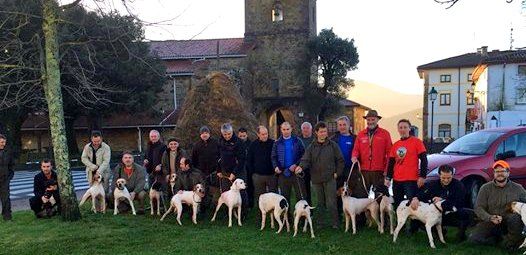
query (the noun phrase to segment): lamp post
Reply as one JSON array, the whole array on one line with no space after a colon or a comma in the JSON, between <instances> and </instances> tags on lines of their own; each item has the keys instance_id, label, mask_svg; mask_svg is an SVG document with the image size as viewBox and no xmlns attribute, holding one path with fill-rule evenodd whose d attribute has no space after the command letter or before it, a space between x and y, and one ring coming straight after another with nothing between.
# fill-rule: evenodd
<instances>
[{"instance_id":1,"label":"lamp post","mask_svg":"<svg viewBox=\"0 0 526 255\"><path fill-rule=\"evenodd\" d=\"M429 99L430 100L432 105L431 110L431 146L434 142L433 136L434 134L434 103L437 98L438 94L438 93L433 86L428 95Z\"/></svg>"}]
</instances>

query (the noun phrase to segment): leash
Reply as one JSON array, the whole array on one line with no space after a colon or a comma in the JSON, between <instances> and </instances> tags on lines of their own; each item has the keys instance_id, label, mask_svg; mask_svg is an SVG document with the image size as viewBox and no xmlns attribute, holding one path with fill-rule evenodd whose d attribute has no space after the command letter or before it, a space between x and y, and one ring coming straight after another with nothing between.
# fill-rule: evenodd
<instances>
[{"instance_id":1,"label":"leash","mask_svg":"<svg viewBox=\"0 0 526 255\"><path fill-rule=\"evenodd\" d=\"M229 181L231 186L233 183L229 178L223 177L218 177L219 184L220 188L220 193L223 193L222 183L221 179L225 179Z\"/></svg>"},{"instance_id":2,"label":"leash","mask_svg":"<svg viewBox=\"0 0 526 255\"><path fill-rule=\"evenodd\" d=\"M348 191L348 184L354 168L357 163L358 166L358 171L361 177L363 186L366 193L368 193L363 175L361 171L361 166L358 160L351 165L351 166L346 182L344 184L344 189L347 189Z\"/></svg>"},{"instance_id":3,"label":"leash","mask_svg":"<svg viewBox=\"0 0 526 255\"><path fill-rule=\"evenodd\" d=\"M298 186L298 189L300 193L301 200L305 200L304 196L303 195L302 188L300 187L302 187L299 180L300 178L303 179L305 175L305 174L302 170L302 172L295 174L295 178Z\"/></svg>"}]
</instances>

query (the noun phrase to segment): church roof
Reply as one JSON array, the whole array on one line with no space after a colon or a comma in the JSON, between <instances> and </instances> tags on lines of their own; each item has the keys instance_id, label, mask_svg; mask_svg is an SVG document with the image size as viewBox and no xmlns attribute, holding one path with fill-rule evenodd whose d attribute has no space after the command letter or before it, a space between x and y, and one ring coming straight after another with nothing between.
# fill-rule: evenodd
<instances>
[{"instance_id":1,"label":"church roof","mask_svg":"<svg viewBox=\"0 0 526 255\"><path fill-rule=\"evenodd\" d=\"M213 39L191 40L177 40L155 41L150 41L150 50L159 57L164 60L187 59L214 58L218 56L218 52L220 57L245 57L248 51L252 48L252 44L246 43L243 38L226 38L222 39Z\"/></svg>"}]
</instances>

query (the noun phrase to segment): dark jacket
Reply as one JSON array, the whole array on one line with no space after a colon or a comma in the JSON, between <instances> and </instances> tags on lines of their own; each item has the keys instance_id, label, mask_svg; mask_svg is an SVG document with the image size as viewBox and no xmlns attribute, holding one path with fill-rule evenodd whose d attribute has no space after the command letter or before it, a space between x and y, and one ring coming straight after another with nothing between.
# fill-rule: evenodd
<instances>
[{"instance_id":1,"label":"dark jacket","mask_svg":"<svg viewBox=\"0 0 526 255\"><path fill-rule=\"evenodd\" d=\"M271 156L273 169L277 167L282 171L285 167L285 141L281 135L280 138L274 143ZM293 158L294 164L299 165L301 159L305 151L303 144L298 138L297 136L292 135L290 139L292 139L293 147Z\"/></svg>"},{"instance_id":2,"label":"dark jacket","mask_svg":"<svg viewBox=\"0 0 526 255\"><path fill-rule=\"evenodd\" d=\"M419 192L417 196L420 201L427 202L432 202L433 197L439 197L445 200L442 204L443 212L452 211L454 206L458 210L465 207L466 191L464 186L462 182L454 178L449 185L445 186L441 184L440 180L433 180L425 184L425 185Z\"/></svg>"},{"instance_id":3,"label":"dark jacket","mask_svg":"<svg viewBox=\"0 0 526 255\"><path fill-rule=\"evenodd\" d=\"M46 190L46 184L48 180L42 171L41 172L37 174L34 178L34 189L33 194L34 192L35 197L40 198L43 196ZM60 201L60 197L58 185L57 186L57 190L53 191L53 197L59 205ZM51 179L52 179L58 182L58 180L57 175L55 171L51 171Z\"/></svg>"},{"instance_id":4,"label":"dark jacket","mask_svg":"<svg viewBox=\"0 0 526 255\"><path fill-rule=\"evenodd\" d=\"M305 138L300 135L300 136L297 137L302 141L302 142L304 146L305 149L307 149L311 144L314 140L314 135L310 135L312 136L308 138Z\"/></svg>"},{"instance_id":5,"label":"dark jacket","mask_svg":"<svg viewBox=\"0 0 526 255\"><path fill-rule=\"evenodd\" d=\"M510 181L503 187L500 187L493 181L486 183L480 188L475 206L475 212L478 218L486 222L490 221L491 215L497 215L504 216L507 212L506 207L512 202L526 202L526 191L520 184Z\"/></svg>"},{"instance_id":6,"label":"dark jacket","mask_svg":"<svg viewBox=\"0 0 526 255\"><path fill-rule=\"evenodd\" d=\"M163 153L161 162L162 166L162 176L164 176L169 175L171 170L170 161L170 152L171 152L170 148L167 148L164 153ZM176 172L179 171L180 167L180 161L183 157L187 158L188 156L185 150L179 147L178 146L175 160L175 164L174 168Z\"/></svg>"},{"instance_id":7,"label":"dark jacket","mask_svg":"<svg viewBox=\"0 0 526 255\"><path fill-rule=\"evenodd\" d=\"M227 142L222 136L219 142L219 151L218 172L220 172L227 176L231 173L238 177L242 172L245 164L246 154L240 140L236 135L232 135L232 138Z\"/></svg>"},{"instance_id":8,"label":"dark jacket","mask_svg":"<svg viewBox=\"0 0 526 255\"><path fill-rule=\"evenodd\" d=\"M154 171L156 166L160 164L162 160L162 156L164 152L167 148L168 147L159 140L158 142L154 143L148 142L148 144L147 148L145 152L145 157L149 162L145 167L148 174L151 174L153 170Z\"/></svg>"},{"instance_id":9,"label":"dark jacket","mask_svg":"<svg viewBox=\"0 0 526 255\"><path fill-rule=\"evenodd\" d=\"M271 158L272 150L274 144L274 140L270 139L262 143L259 139L252 142L248 150L246 167L249 174L250 175L254 173L261 175L273 175L274 171Z\"/></svg>"},{"instance_id":10,"label":"dark jacket","mask_svg":"<svg viewBox=\"0 0 526 255\"><path fill-rule=\"evenodd\" d=\"M203 183L203 177L201 171L195 168L192 168L187 171L185 171L179 170L177 173L177 177L173 192L177 193L177 191L181 190L188 191L193 190L194 186L199 183Z\"/></svg>"},{"instance_id":11,"label":"dark jacket","mask_svg":"<svg viewBox=\"0 0 526 255\"><path fill-rule=\"evenodd\" d=\"M138 193L145 190L146 178L146 172L144 168L137 163L133 163L133 170L131 176L129 176L125 173L123 164L119 162L113 171L113 180L111 183L110 194L115 190L116 181L120 178L126 179L126 187L130 193L133 192Z\"/></svg>"},{"instance_id":12,"label":"dark jacket","mask_svg":"<svg viewBox=\"0 0 526 255\"><path fill-rule=\"evenodd\" d=\"M14 160L13 156L9 150L5 149L1 150L0 151L0 179L5 179L6 177L10 179L12 179L14 175Z\"/></svg>"},{"instance_id":13,"label":"dark jacket","mask_svg":"<svg viewBox=\"0 0 526 255\"><path fill-rule=\"evenodd\" d=\"M303 169L308 168L310 169L311 179L312 183L319 183L326 182L334 178L335 173L339 176L342 174L345 163L338 144L331 140L326 140L323 144L316 141L312 143L303 156L300 165Z\"/></svg>"},{"instance_id":14,"label":"dark jacket","mask_svg":"<svg viewBox=\"0 0 526 255\"><path fill-rule=\"evenodd\" d=\"M217 163L219 159L219 145L217 140L211 137L206 141L201 140L203 139L199 139L199 141L194 144L191 158L194 166L202 171L203 176L208 176L213 172L217 170Z\"/></svg>"}]
</instances>

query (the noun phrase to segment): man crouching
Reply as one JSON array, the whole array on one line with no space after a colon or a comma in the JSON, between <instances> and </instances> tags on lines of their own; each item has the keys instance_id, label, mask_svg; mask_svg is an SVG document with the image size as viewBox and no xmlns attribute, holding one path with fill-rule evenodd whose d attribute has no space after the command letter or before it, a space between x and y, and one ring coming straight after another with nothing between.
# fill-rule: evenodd
<instances>
[{"instance_id":1,"label":"man crouching","mask_svg":"<svg viewBox=\"0 0 526 255\"><path fill-rule=\"evenodd\" d=\"M122 162L115 167L112 174L112 180L110 191L110 201L114 201L114 192L117 180L121 179L121 178L125 180L127 190L130 192L131 201L138 200L139 204L138 214L144 214L144 205L146 192L145 189L146 179L145 175L146 171L143 167L136 163L134 163L134 159L131 152L124 152L122 156ZM131 208L129 206L125 206L125 203L119 203L117 210L121 211L127 211Z\"/></svg>"}]
</instances>

